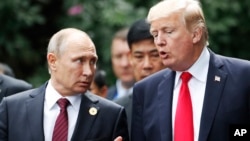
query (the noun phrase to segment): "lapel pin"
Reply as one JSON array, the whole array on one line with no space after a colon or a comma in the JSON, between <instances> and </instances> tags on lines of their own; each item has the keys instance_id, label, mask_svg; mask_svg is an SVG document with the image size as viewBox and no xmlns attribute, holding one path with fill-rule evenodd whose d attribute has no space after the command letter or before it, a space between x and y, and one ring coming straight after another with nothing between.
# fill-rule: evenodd
<instances>
[{"instance_id":1,"label":"lapel pin","mask_svg":"<svg viewBox=\"0 0 250 141\"><path fill-rule=\"evenodd\" d=\"M220 77L219 76L215 76L215 81L221 82L220 81Z\"/></svg>"},{"instance_id":2,"label":"lapel pin","mask_svg":"<svg viewBox=\"0 0 250 141\"><path fill-rule=\"evenodd\" d=\"M93 116L97 114L97 109L95 107L91 107L89 110L89 114Z\"/></svg>"}]
</instances>

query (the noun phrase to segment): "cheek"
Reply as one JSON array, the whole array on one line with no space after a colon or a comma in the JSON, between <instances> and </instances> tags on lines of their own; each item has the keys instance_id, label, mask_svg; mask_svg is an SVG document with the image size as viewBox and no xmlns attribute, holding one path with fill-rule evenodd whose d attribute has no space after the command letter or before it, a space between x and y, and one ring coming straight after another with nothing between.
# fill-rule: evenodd
<instances>
[{"instance_id":1,"label":"cheek","mask_svg":"<svg viewBox=\"0 0 250 141\"><path fill-rule=\"evenodd\" d=\"M132 68L136 68L137 64L134 58L131 58L130 60L130 64Z\"/></svg>"},{"instance_id":2,"label":"cheek","mask_svg":"<svg viewBox=\"0 0 250 141\"><path fill-rule=\"evenodd\" d=\"M137 80L140 79L141 75L141 74L140 70L134 70L134 75Z\"/></svg>"},{"instance_id":3,"label":"cheek","mask_svg":"<svg viewBox=\"0 0 250 141\"><path fill-rule=\"evenodd\" d=\"M142 70L143 66L143 61L137 61L139 62L135 62L134 67L134 69L138 69L136 70L138 71Z\"/></svg>"},{"instance_id":4,"label":"cheek","mask_svg":"<svg viewBox=\"0 0 250 141\"><path fill-rule=\"evenodd\" d=\"M142 69L139 65L136 65L133 69L135 73L139 73Z\"/></svg>"},{"instance_id":5,"label":"cheek","mask_svg":"<svg viewBox=\"0 0 250 141\"><path fill-rule=\"evenodd\" d=\"M163 65L161 59L160 61L156 61L150 64L153 64L153 70L154 72L160 70L161 69Z\"/></svg>"}]
</instances>

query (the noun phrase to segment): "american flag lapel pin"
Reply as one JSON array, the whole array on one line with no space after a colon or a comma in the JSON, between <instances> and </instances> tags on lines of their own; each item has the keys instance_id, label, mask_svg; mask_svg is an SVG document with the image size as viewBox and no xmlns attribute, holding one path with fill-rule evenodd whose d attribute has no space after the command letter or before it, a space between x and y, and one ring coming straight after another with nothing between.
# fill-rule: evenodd
<instances>
[{"instance_id":1,"label":"american flag lapel pin","mask_svg":"<svg viewBox=\"0 0 250 141\"><path fill-rule=\"evenodd\" d=\"M221 82L220 81L220 77L219 76L215 76L215 81Z\"/></svg>"}]
</instances>

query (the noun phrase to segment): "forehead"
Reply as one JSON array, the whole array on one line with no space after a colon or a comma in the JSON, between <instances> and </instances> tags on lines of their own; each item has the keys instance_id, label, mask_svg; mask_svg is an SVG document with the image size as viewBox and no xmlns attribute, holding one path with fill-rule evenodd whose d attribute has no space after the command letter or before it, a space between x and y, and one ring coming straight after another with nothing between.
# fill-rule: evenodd
<instances>
[{"instance_id":1,"label":"forehead","mask_svg":"<svg viewBox=\"0 0 250 141\"><path fill-rule=\"evenodd\" d=\"M131 48L131 52L133 53L146 52L150 52L157 51L157 49L155 45L153 40L151 39L145 39L147 40L142 40L138 42L133 43Z\"/></svg>"},{"instance_id":2,"label":"forehead","mask_svg":"<svg viewBox=\"0 0 250 141\"><path fill-rule=\"evenodd\" d=\"M166 16L162 18L157 19L151 22L150 31L152 34L152 31L160 29L162 29L175 28L179 26L184 24L184 21L183 23L181 17L179 13L174 13L174 14L167 16Z\"/></svg>"},{"instance_id":3,"label":"forehead","mask_svg":"<svg viewBox=\"0 0 250 141\"><path fill-rule=\"evenodd\" d=\"M115 39L114 41L113 39L112 46L112 52L113 54L120 53L124 53L122 52L126 53L129 52L129 47L127 41L119 39Z\"/></svg>"},{"instance_id":4,"label":"forehead","mask_svg":"<svg viewBox=\"0 0 250 141\"><path fill-rule=\"evenodd\" d=\"M90 56L97 57L96 52L95 46L94 46L93 42L89 39L83 39L79 40L73 39L71 40L69 40L66 44L66 46L64 52L66 54L74 54L74 56Z\"/></svg>"}]
</instances>

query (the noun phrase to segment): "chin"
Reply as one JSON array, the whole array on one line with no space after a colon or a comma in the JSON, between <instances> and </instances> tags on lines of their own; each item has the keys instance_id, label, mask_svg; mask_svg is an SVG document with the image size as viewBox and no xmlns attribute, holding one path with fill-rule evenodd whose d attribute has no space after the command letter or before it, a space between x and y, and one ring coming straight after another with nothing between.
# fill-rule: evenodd
<instances>
[{"instance_id":1,"label":"chin","mask_svg":"<svg viewBox=\"0 0 250 141\"><path fill-rule=\"evenodd\" d=\"M77 93L84 93L89 89L85 88L79 88L74 91Z\"/></svg>"}]
</instances>

